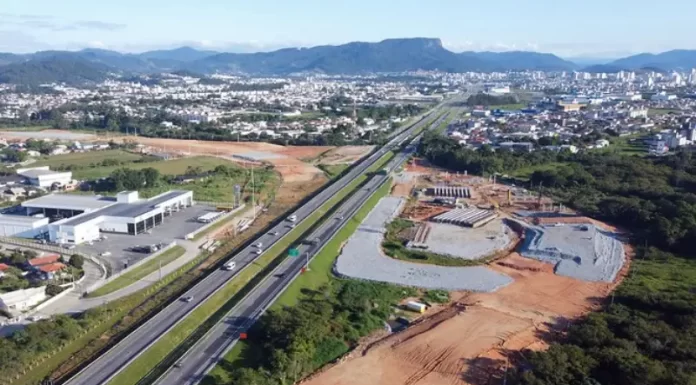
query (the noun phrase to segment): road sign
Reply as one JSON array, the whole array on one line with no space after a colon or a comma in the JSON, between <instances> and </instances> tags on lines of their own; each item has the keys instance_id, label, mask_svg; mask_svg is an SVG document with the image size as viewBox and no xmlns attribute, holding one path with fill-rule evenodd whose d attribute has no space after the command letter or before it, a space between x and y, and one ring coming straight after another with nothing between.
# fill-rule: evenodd
<instances>
[{"instance_id":1,"label":"road sign","mask_svg":"<svg viewBox=\"0 0 696 385\"><path fill-rule=\"evenodd\" d=\"M292 257L298 257L300 253L298 249L294 248L293 248L289 250L289 256Z\"/></svg>"}]
</instances>

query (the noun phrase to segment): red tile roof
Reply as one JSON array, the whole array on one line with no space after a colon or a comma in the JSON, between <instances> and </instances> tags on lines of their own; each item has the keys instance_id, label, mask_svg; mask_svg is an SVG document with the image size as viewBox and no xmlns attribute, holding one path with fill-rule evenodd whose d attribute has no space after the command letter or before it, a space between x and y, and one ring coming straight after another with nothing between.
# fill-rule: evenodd
<instances>
[{"instance_id":1,"label":"red tile roof","mask_svg":"<svg viewBox=\"0 0 696 385\"><path fill-rule=\"evenodd\" d=\"M4 271L8 269L10 267L6 264L2 263L0 263L0 271Z\"/></svg>"},{"instance_id":2,"label":"red tile roof","mask_svg":"<svg viewBox=\"0 0 696 385\"><path fill-rule=\"evenodd\" d=\"M38 266L50 264L57 262L61 256L57 255L53 254L54 255L49 255L42 257L32 259L27 262L32 266Z\"/></svg>"},{"instance_id":3,"label":"red tile roof","mask_svg":"<svg viewBox=\"0 0 696 385\"><path fill-rule=\"evenodd\" d=\"M59 271L65 268L67 266L62 263L58 262L50 264L44 265L39 266L39 270L43 272L48 273Z\"/></svg>"}]
</instances>

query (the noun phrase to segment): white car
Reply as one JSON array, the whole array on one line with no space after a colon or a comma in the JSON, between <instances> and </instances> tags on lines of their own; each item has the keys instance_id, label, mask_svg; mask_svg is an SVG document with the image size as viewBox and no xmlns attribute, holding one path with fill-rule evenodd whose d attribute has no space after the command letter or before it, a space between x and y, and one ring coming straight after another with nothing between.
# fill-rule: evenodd
<instances>
[{"instance_id":1,"label":"white car","mask_svg":"<svg viewBox=\"0 0 696 385\"><path fill-rule=\"evenodd\" d=\"M259 249L255 250L255 252L257 255L261 255L263 252L263 250L262 249Z\"/></svg>"},{"instance_id":2,"label":"white car","mask_svg":"<svg viewBox=\"0 0 696 385\"><path fill-rule=\"evenodd\" d=\"M112 254L111 252L107 251L103 252L100 255L100 256L105 257L111 256Z\"/></svg>"},{"instance_id":3,"label":"white car","mask_svg":"<svg viewBox=\"0 0 696 385\"><path fill-rule=\"evenodd\" d=\"M184 302L185 302L189 303L193 301L194 297L192 296L187 296L182 298Z\"/></svg>"}]
</instances>

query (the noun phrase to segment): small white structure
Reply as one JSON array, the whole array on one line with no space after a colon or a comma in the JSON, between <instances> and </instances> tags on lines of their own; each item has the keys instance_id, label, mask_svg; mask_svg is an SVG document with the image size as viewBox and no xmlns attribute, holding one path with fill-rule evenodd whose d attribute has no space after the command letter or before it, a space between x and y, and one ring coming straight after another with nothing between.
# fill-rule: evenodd
<instances>
[{"instance_id":1,"label":"small white structure","mask_svg":"<svg viewBox=\"0 0 696 385\"><path fill-rule=\"evenodd\" d=\"M63 186L69 185L72 180L72 171L61 172L51 171L49 167L45 166L46 167L26 168L17 170L17 174L27 179L29 184L44 188L49 188L56 184Z\"/></svg>"},{"instance_id":2,"label":"small white structure","mask_svg":"<svg viewBox=\"0 0 696 385\"><path fill-rule=\"evenodd\" d=\"M7 237L34 238L48 231L49 218L43 217L38 217L14 215L4 215L0 214L0 236Z\"/></svg>"},{"instance_id":3,"label":"small white structure","mask_svg":"<svg viewBox=\"0 0 696 385\"><path fill-rule=\"evenodd\" d=\"M21 290L0 294L0 309L3 309L12 313L22 312L30 309L46 299L45 287L36 287L38 288L33 288Z\"/></svg>"}]
</instances>

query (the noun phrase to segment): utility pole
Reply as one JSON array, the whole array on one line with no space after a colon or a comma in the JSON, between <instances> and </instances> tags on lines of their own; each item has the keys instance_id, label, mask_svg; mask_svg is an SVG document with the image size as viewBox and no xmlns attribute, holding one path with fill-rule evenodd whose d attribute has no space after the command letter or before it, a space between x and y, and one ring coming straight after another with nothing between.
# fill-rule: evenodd
<instances>
[{"instance_id":1,"label":"utility pole","mask_svg":"<svg viewBox=\"0 0 696 385\"><path fill-rule=\"evenodd\" d=\"M251 178L252 192L251 197L252 195L253 216L254 220L256 218L256 214L255 195L254 176L254 167L252 164L251 173Z\"/></svg>"}]
</instances>

